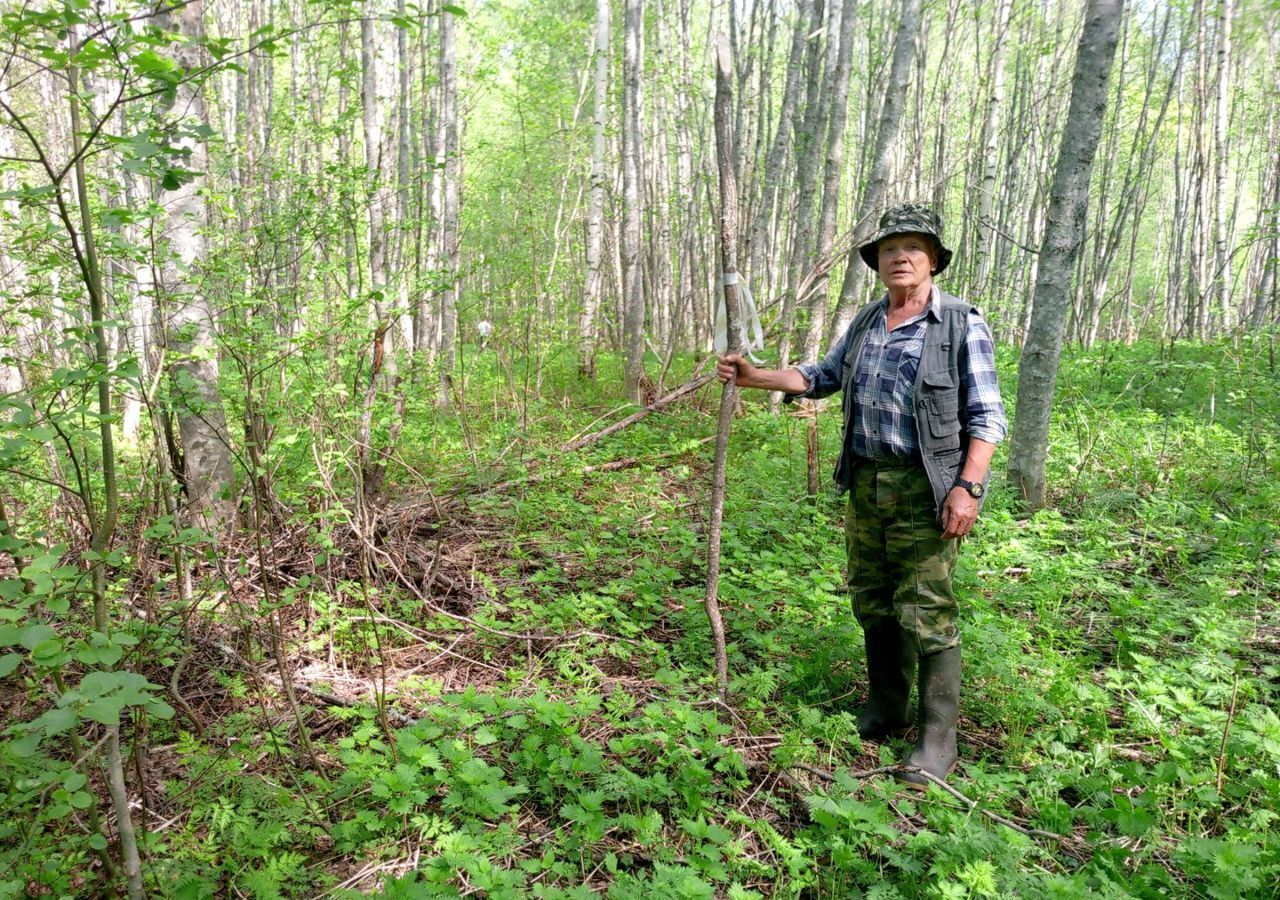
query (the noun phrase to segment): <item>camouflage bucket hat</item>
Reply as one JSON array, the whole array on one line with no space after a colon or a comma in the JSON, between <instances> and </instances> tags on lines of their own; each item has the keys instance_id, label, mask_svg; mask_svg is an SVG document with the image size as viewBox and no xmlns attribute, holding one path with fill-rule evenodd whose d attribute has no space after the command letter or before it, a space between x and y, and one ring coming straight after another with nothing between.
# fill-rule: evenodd
<instances>
[{"instance_id":1,"label":"camouflage bucket hat","mask_svg":"<svg viewBox=\"0 0 1280 900\"><path fill-rule=\"evenodd\" d=\"M929 235L937 241L938 249L937 267L932 274L937 275L946 269L952 257L952 251L944 246L942 236L942 223L940 217L927 206L919 203L906 203L891 209L882 215L877 233L867 242L859 247L859 252L864 262L872 269L878 271L878 242L886 238L897 234L916 233Z\"/></svg>"}]
</instances>

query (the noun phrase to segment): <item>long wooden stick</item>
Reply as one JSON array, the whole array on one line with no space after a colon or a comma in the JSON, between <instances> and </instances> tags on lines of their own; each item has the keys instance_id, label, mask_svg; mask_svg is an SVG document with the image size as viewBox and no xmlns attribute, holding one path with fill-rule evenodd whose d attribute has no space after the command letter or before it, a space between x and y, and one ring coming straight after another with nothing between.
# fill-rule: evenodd
<instances>
[{"instance_id":1,"label":"long wooden stick","mask_svg":"<svg viewBox=\"0 0 1280 900\"><path fill-rule=\"evenodd\" d=\"M736 258L738 205L731 123L732 90L729 45L726 36L719 33L716 44L716 89L714 113L721 203L720 216L721 257L727 332L727 352L740 353ZM718 603L718 594L728 440L734 413L738 400L738 386L732 380L723 386L719 416L713 475L705 605L714 640L718 691L722 701L727 703L728 671L725 631Z\"/></svg>"}]
</instances>

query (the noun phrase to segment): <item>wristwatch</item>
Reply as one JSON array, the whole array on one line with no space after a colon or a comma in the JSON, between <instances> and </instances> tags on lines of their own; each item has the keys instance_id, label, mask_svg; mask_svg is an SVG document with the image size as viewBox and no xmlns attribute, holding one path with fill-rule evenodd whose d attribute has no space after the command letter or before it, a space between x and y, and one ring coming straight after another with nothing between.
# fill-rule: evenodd
<instances>
[{"instance_id":1,"label":"wristwatch","mask_svg":"<svg viewBox=\"0 0 1280 900\"><path fill-rule=\"evenodd\" d=\"M975 499L980 499L984 496L985 490L985 485L981 482L974 482L968 481L962 478L957 478L954 486L961 487Z\"/></svg>"}]
</instances>

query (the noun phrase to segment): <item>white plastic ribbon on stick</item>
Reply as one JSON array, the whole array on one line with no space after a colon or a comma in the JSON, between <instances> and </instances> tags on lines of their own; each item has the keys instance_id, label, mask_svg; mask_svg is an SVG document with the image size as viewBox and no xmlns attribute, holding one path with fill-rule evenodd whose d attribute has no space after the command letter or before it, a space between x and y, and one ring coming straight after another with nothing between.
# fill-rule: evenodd
<instances>
[{"instance_id":1,"label":"white plastic ribbon on stick","mask_svg":"<svg viewBox=\"0 0 1280 900\"><path fill-rule=\"evenodd\" d=\"M748 285L745 279L740 280L737 272L723 274L723 285L738 285L737 293L739 309L739 317L740 343L745 353L752 363L761 364L762 360L755 355L755 351L762 351L764 347L763 331L756 306ZM726 352L728 346L727 335L727 316L724 294L721 290L716 307L714 345L716 352L722 354Z\"/></svg>"}]
</instances>

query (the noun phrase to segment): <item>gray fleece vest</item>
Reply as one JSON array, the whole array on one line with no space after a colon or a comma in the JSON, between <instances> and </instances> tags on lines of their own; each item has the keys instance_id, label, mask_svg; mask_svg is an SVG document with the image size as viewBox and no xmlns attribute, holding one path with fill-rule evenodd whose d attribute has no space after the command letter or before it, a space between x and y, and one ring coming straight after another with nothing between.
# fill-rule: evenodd
<instances>
[{"instance_id":1,"label":"gray fleece vest","mask_svg":"<svg viewBox=\"0 0 1280 900\"><path fill-rule=\"evenodd\" d=\"M914 417L923 464L933 492L937 514L960 472L967 452L968 436L961 428L960 413L966 402L964 377L968 315L978 310L972 305L940 290L939 319L929 313L922 351L914 385ZM844 426L841 449L834 478L837 487L841 492L851 487L855 462L848 445L858 360L881 302L877 301L862 308L851 323L851 340L843 361L842 384L842 407Z\"/></svg>"}]
</instances>

